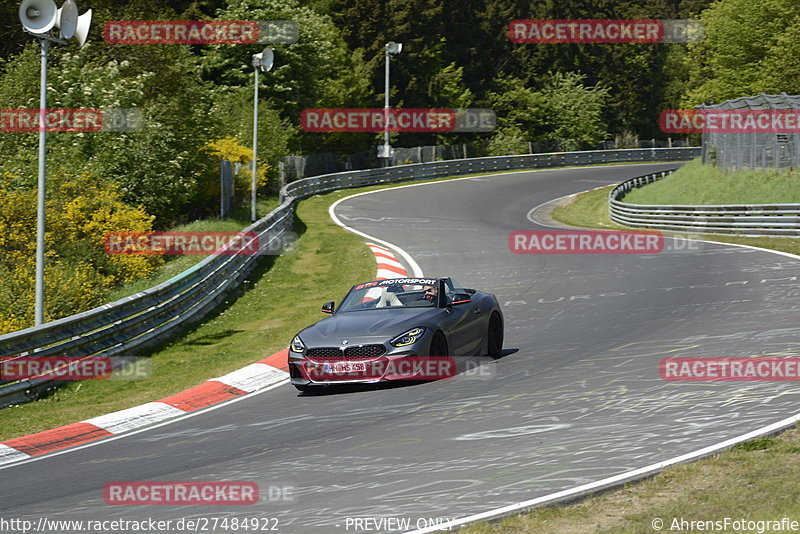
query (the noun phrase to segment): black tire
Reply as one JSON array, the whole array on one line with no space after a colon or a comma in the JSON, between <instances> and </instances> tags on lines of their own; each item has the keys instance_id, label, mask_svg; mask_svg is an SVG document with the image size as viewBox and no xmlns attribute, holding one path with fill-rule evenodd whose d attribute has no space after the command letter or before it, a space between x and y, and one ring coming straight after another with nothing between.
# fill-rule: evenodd
<instances>
[{"instance_id":1,"label":"black tire","mask_svg":"<svg viewBox=\"0 0 800 534\"><path fill-rule=\"evenodd\" d=\"M429 356L448 356L448 350L447 341L444 335L441 331L437 331L434 335L431 341L429 352Z\"/></svg>"},{"instance_id":2,"label":"black tire","mask_svg":"<svg viewBox=\"0 0 800 534\"><path fill-rule=\"evenodd\" d=\"M503 342L504 338L504 332L502 320L500 316L497 312L493 312L490 318L487 335L488 355L494 358L500 357L502 353Z\"/></svg>"},{"instance_id":3,"label":"black tire","mask_svg":"<svg viewBox=\"0 0 800 534\"><path fill-rule=\"evenodd\" d=\"M301 392L306 393L315 393L319 392L321 388L319 386L307 385L296 385L295 383L294 387Z\"/></svg>"}]
</instances>

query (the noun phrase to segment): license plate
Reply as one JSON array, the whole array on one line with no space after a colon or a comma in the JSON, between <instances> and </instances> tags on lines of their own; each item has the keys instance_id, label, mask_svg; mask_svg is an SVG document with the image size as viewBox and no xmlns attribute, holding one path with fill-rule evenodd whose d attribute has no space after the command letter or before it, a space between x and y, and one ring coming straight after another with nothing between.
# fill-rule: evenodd
<instances>
[{"instance_id":1,"label":"license plate","mask_svg":"<svg viewBox=\"0 0 800 534\"><path fill-rule=\"evenodd\" d=\"M334 363L327 363L323 364L323 371L331 373L341 373L362 372L366 372L366 364L363 362L338 362Z\"/></svg>"}]
</instances>

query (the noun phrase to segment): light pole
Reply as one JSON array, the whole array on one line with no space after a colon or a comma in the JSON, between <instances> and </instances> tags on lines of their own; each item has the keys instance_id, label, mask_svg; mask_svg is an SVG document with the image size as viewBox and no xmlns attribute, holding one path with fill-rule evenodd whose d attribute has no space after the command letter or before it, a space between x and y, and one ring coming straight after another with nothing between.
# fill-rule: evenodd
<instances>
[{"instance_id":1,"label":"light pole","mask_svg":"<svg viewBox=\"0 0 800 534\"><path fill-rule=\"evenodd\" d=\"M66 0L61 9L57 9L54 0L24 0L19 7L19 18L25 31L35 36L41 43L40 80L39 139L37 193L37 228L35 282L35 325L39 327L44 321L44 272L46 207L46 158L47 82L47 64L49 48L53 42L66 45L66 40L75 36L81 46L85 45L91 20L91 9L79 17L77 6L73 0ZM58 37L52 30L59 27Z\"/></svg>"},{"instance_id":2,"label":"light pole","mask_svg":"<svg viewBox=\"0 0 800 534\"><path fill-rule=\"evenodd\" d=\"M385 88L384 111L384 144L379 151L379 157L384 159L384 166L389 166L392 154L392 150L389 141L389 121L390 111L389 104L390 82L390 56L398 54L402 51L402 43L388 42L385 46Z\"/></svg>"},{"instance_id":3,"label":"light pole","mask_svg":"<svg viewBox=\"0 0 800 534\"><path fill-rule=\"evenodd\" d=\"M251 222L255 222L257 219L256 196L257 190L257 153L258 131L258 102L259 70L266 72L271 71L274 60L274 54L272 49L268 47L261 52L252 56L252 64L254 68L254 97L253 142L252 172L251 193Z\"/></svg>"}]
</instances>

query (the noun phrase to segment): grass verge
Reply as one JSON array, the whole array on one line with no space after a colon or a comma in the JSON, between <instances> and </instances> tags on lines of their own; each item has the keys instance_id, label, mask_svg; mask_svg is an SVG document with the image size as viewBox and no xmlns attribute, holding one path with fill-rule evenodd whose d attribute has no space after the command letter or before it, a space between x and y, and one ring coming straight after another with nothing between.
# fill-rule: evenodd
<instances>
[{"instance_id":1,"label":"grass verge","mask_svg":"<svg viewBox=\"0 0 800 534\"><path fill-rule=\"evenodd\" d=\"M0 411L0 440L51 428L161 398L250 363L283 348L299 328L319 319L320 291L338 299L355 279L368 279L375 273L374 259L359 237L342 231L330 221L326 208L336 200L360 192L387 188L387 184L313 197L298 204L296 232L301 236L293 251L279 257L269 257L250 277L253 287L207 322L152 354L153 375L148 381L75 383L61 389L50 398ZM779 436L754 440L710 459L674 467L646 481L591 497L572 505L547 507L496 523L470 526L463 530L466 534L622 532L626 533L653 532L652 519L662 518L668 531L674 518L720 520L726 517L760 519L800 518L800 493L795 474L800 468L800 431L794 429ZM607 221L606 201L608 187L577 196L571 204L554 212L554 218L570 224L600 228L624 228ZM758 246L766 246L763 240L748 239ZM682 527L671 531L689 531Z\"/></svg>"},{"instance_id":2,"label":"grass verge","mask_svg":"<svg viewBox=\"0 0 800 534\"><path fill-rule=\"evenodd\" d=\"M800 190L796 186L800 178L800 170L741 170L733 172L727 172L715 166L702 164L698 158L690 162L673 173L667 178L641 188L636 189L625 195L624 202L639 204L751 204L800 203Z\"/></svg>"}]
</instances>

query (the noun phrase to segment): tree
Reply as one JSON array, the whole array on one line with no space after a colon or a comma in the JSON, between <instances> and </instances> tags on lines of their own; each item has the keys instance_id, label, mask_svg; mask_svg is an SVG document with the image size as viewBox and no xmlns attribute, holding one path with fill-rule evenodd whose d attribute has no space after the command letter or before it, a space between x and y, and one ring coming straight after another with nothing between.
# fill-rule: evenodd
<instances>
[{"instance_id":1,"label":"tree","mask_svg":"<svg viewBox=\"0 0 800 534\"><path fill-rule=\"evenodd\" d=\"M527 148L527 141L559 141L562 150L576 150L582 148L590 148L607 137L608 133L603 118L604 107L608 97L608 89L601 86L587 87L584 83L586 77L582 74L557 72L548 74L543 88L538 91L526 86L523 81L517 78L502 76L496 81L501 90L489 94L489 99L498 116L498 131L489 143L489 149L492 154L509 153L520 153Z\"/></svg>"},{"instance_id":2,"label":"tree","mask_svg":"<svg viewBox=\"0 0 800 534\"><path fill-rule=\"evenodd\" d=\"M294 20L298 25L301 39L295 44L273 46L275 53L275 67L266 75L261 77L260 93L265 101L293 124L298 124L301 111L308 108L333 107L359 107L367 103L368 82L363 75L363 52L358 50L350 51L342 38L341 33L328 16L316 12L309 7L302 7L297 0L229 0L227 7L218 13L218 17L225 20ZM238 46L212 45L204 49L205 78L219 86L252 88L252 76L251 56L265 48L263 44ZM304 136L293 139L293 150L298 151L311 144L348 146L340 134L321 137L316 134L309 134L317 137Z\"/></svg>"},{"instance_id":3,"label":"tree","mask_svg":"<svg viewBox=\"0 0 800 534\"><path fill-rule=\"evenodd\" d=\"M195 215L202 213L202 206L211 200L198 197L202 181L216 179L216 174L204 174L210 157L198 149L208 141L210 125L210 86L201 79L198 60L186 46L114 46L91 42L79 52L73 47L53 47L50 60L48 108L139 109L144 119L140 129L128 132L70 133L51 133L48 138L49 166L54 172L60 168L69 172L88 171L108 182L119 186L125 200L133 205L144 204L148 212L157 216L159 226L191 216L187 208L200 206ZM8 107L38 108L38 76L37 45L31 43L22 53L8 61L0 79L0 100ZM2 167L20 178L20 183L35 187L38 135L30 133L10 133L0 136L0 151L6 156Z\"/></svg>"},{"instance_id":4,"label":"tree","mask_svg":"<svg viewBox=\"0 0 800 534\"><path fill-rule=\"evenodd\" d=\"M562 141L562 149L567 151L590 148L607 137L608 133L603 120L604 106L609 94L609 89L599 85L588 87L583 84L586 76L574 73L555 73L541 92L544 103L547 132L543 135L544 139Z\"/></svg>"},{"instance_id":5,"label":"tree","mask_svg":"<svg viewBox=\"0 0 800 534\"><path fill-rule=\"evenodd\" d=\"M755 4L748 0L721 0L703 12L702 19L705 35L704 41L691 45L687 60L690 67L689 86L683 101L685 107L710 102L720 102L728 99L749 96L762 92L773 92L784 91L798 88L797 75L800 71L797 55L792 53L798 50L797 37L800 26L800 5L794 0L764 0Z\"/></svg>"}]
</instances>

